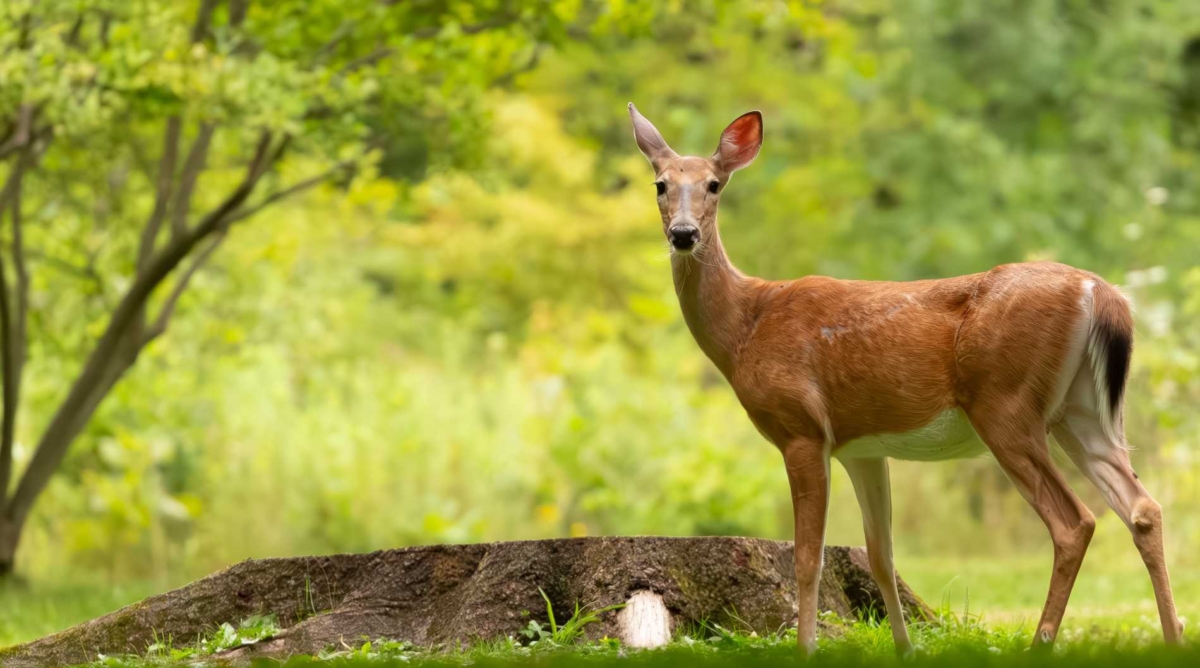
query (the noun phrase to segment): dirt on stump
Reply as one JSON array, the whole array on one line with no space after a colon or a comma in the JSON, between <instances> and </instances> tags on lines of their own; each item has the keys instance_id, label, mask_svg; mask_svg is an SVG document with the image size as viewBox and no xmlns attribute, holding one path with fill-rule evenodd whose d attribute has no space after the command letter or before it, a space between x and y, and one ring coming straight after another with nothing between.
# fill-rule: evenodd
<instances>
[{"instance_id":1,"label":"dirt on stump","mask_svg":"<svg viewBox=\"0 0 1200 668\"><path fill-rule=\"evenodd\" d=\"M156 637L169 636L180 645L253 615L274 615L283 631L271 638L220 655L238 663L257 657L284 657L361 644L364 638L408 641L419 646L449 646L515 635L533 619L545 622L545 606L539 588L549 597L560 622L568 618L577 604L593 609L624 603L637 591L658 593L671 616L671 626L708 621L767 634L796 622L796 592L791 543L739 537L672 538L650 537L617 537L427 546L360 554L252 560L234 565L182 588L153 597L40 640L0 651L0 665L7 668L80 664L101 655L143 654ZM867 611L884 616L884 603L869 571L863 548L827 547L819 599L820 608L848 618ZM900 595L909 618L929 618L931 610L901 580ZM615 610L587 629L588 637L619 636Z\"/></svg>"}]
</instances>

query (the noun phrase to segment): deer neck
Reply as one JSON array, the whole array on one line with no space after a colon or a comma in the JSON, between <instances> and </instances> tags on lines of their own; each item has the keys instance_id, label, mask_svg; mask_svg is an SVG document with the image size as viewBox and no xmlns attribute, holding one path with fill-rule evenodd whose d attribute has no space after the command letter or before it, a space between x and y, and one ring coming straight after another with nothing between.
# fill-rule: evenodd
<instances>
[{"instance_id":1,"label":"deer neck","mask_svg":"<svg viewBox=\"0 0 1200 668\"><path fill-rule=\"evenodd\" d=\"M732 265L714 228L713 238L691 254L672 253L672 268L675 288L686 323L701 349L727 378L731 376L739 351L752 331L758 279L746 276Z\"/></svg>"}]
</instances>

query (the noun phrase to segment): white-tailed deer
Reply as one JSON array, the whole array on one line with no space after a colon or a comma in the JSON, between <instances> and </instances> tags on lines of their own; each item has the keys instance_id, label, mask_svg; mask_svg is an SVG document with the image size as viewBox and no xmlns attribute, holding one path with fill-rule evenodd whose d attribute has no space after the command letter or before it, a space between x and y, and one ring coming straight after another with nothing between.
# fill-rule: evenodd
<instances>
[{"instance_id":1,"label":"white-tailed deer","mask_svg":"<svg viewBox=\"0 0 1200 668\"><path fill-rule=\"evenodd\" d=\"M665 235L670 245L673 276L684 318L701 349L727 378L756 428L782 452L793 498L799 641L804 651L815 650L818 585L822 562L831 457L839 460L851 478L861 508L871 571L882 593L899 653L911 653L893 568L888 458L929 461L971 456L989 450L1048 528L1055 548L1049 591L1033 644L1053 643L1096 521L1051 462L1046 440L1049 431L1128 527L1150 574L1166 641L1176 643L1182 638L1164 559L1161 507L1145 490L1131 466L1123 434L1123 395L1132 349L1133 326L1130 306L1116 289L1092 273L1049 262L1002 265L984 273L953 278L907 282L852 281L813 276L790 281L768 281L741 274L727 258L717 229L718 202L733 173L754 161L763 140L762 116L754 111L737 118L724 131L712 157L683 157L673 152L653 125L629 104L636 143L656 171L655 187Z\"/></svg>"}]
</instances>

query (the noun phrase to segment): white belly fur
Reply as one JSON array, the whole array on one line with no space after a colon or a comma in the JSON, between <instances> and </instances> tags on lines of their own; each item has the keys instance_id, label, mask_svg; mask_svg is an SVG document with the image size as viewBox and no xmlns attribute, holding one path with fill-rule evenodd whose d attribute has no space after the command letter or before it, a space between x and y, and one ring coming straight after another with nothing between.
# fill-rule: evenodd
<instances>
[{"instance_id":1,"label":"white belly fur","mask_svg":"<svg viewBox=\"0 0 1200 668\"><path fill-rule=\"evenodd\" d=\"M905 433L872 435L854 440L835 450L832 456L843 459L888 457L902 460L925 461L936 461L974 457L986 452L986 447L978 437L964 412L959 407L941 413L925 426Z\"/></svg>"}]
</instances>

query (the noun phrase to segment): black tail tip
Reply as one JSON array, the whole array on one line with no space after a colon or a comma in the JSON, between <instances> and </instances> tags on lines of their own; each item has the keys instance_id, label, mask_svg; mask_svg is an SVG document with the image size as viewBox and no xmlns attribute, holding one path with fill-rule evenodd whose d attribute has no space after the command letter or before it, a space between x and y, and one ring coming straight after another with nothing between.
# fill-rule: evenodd
<instances>
[{"instance_id":1,"label":"black tail tip","mask_svg":"<svg viewBox=\"0 0 1200 668\"><path fill-rule=\"evenodd\" d=\"M1110 326L1104 326L1100 335L1107 341L1106 351L1107 357L1105 368L1106 376L1105 380L1108 388L1110 409L1114 416L1120 407L1128 377L1132 353L1132 338L1130 333Z\"/></svg>"}]
</instances>

